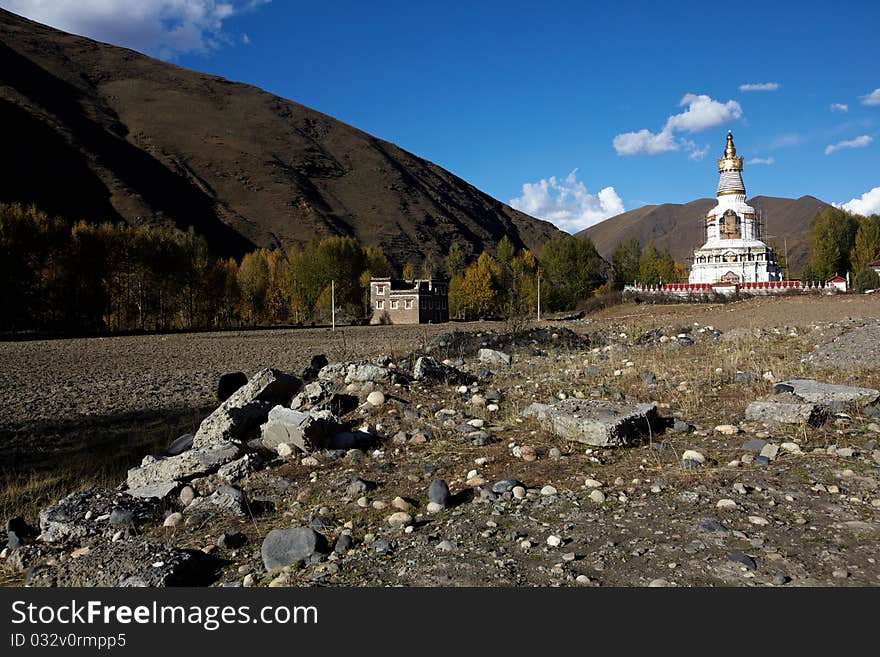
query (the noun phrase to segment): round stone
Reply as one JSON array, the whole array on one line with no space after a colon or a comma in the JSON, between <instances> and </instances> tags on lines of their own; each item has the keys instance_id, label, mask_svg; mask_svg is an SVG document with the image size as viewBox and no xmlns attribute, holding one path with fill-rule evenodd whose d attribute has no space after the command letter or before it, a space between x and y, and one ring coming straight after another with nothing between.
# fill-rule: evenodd
<instances>
[{"instance_id":1,"label":"round stone","mask_svg":"<svg viewBox=\"0 0 880 657\"><path fill-rule=\"evenodd\" d=\"M443 507L448 505L450 500L450 492L447 483L442 479L434 479L430 485L428 491L428 497L429 501Z\"/></svg>"},{"instance_id":2,"label":"round stone","mask_svg":"<svg viewBox=\"0 0 880 657\"><path fill-rule=\"evenodd\" d=\"M179 512L174 512L169 515L163 522L163 527L170 528L176 527L182 523L183 519L183 515Z\"/></svg>"},{"instance_id":3,"label":"round stone","mask_svg":"<svg viewBox=\"0 0 880 657\"><path fill-rule=\"evenodd\" d=\"M547 545L551 547L559 547L562 543L562 538L558 536L554 535L549 535L546 540Z\"/></svg>"},{"instance_id":4,"label":"round stone","mask_svg":"<svg viewBox=\"0 0 880 657\"><path fill-rule=\"evenodd\" d=\"M591 478L587 478L584 485L588 488L601 488L603 484L597 480Z\"/></svg>"},{"instance_id":5,"label":"round stone","mask_svg":"<svg viewBox=\"0 0 880 657\"><path fill-rule=\"evenodd\" d=\"M380 391L372 391L367 397L367 402L373 406L376 407L382 406L385 402L385 395Z\"/></svg>"},{"instance_id":6,"label":"round stone","mask_svg":"<svg viewBox=\"0 0 880 657\"><path fill-rule=\"evenodd\" d=\"M398 496L393 499L391 505L395 508L401 511L408 511L412 509L412 505L403 498Z\"/></svg>"},{"instance_id":7,"label":"round stone","mask_svg":"<svg viewBox=\"0 0 880 657\"><path fill-rule=\"evenodd\" d=\"M184 486L179 495L180 502L183 507L187 507L192 502L196 495L194 489L190 486Z\"/></svg>"},{"instance_id":8,"label":"round stone","mask_svg":"<svg viewBox=\"0 0 880 657\"><path fill-rule=\"evenodd\" d=\"M426 507L427 513L438 513L444 509L444 506L439 504L435 502L429 502Z\"/></svg>"},{"instance_id":9,"label":"round stone","mask_svg":"<svg viewBox=\"0 0 880 657\"><path fill-rule=\"evenodd\" d=\"M721 509L734 509L738 506L735 501L731 499L720 499L716 504L716 508Z\"/></svg>"},{"instance_id":10,"label":"round stone","mask_svg":"<svg viewBox=\"0 0 880 657\"><path fill-rule=\"evenodd\" d=\"M358 498L357 503L358 506L362 508L366 508L370 505L369 500L366 496L361 496L363 497Z\"/></svg>"},{"instance_id":11,"label":"round stone","mask_svg":"<svg viewBox=\"0 0 880 657\"><path fill-rule=\"evenodd\" d=\"M287 443L279 443L276 448L278 455L283 458L290 457L293 453L293 448Z\"/></svg>"},{"instance_id":12,"label":"round stone","mask_svg":"<svg viewBox=\"0 0 880 657\"><path fill-rule=\"evenodd\" d=\"M594 489L589 496L592 501L598 504L604 503L606 498L603 492L597 489Z\"/></svg>"},{"instance_id":13,"label":"round stone","mask_svg":"<svg viewBox=\"0 0 880 657\"><path fill-rule=\"evenodd\" d=\"M555 487L551 485L546 485L541 490L541 495L546 496L552 496L557 495L558 491Z\"/></svg>"},{"instance_id":14,"label":"round stone","mask_svg":"<svg viewBox=\"0 0 880 657\"><path fill-rule=\"evenodd\" d=\"M527 492L525 488L521 486L515 486L512 490L513 496L517 499L521 499L519 500L526 498Z\"/></svg>"},{"instance_id":15,"label":"round stone","mask_svg":"<svg viewBox=\"0 0 880 657\"><path fill-rule=\"evenodd\" d=\"M405 512L401 511L393 514L389 516L387 520L388 524L394 527L402 527L408 525L412 523L413 519L411 515Z\"/></svg>"},{"instance_id":16,"label":"round stone","mask_svg":"<svg viewBox=\"0 0 880 657\"><path fill-rule=\"evenodd\" d=\"M694 461L700 464L705 464L706 458L703 454L695 450L686 450L682 455L682 461Z\"/></svg>"},{"instance_id":17,"label":"round stone","mask_svg":"<svg viewBox=\"0 0 880 657\"><path fill-rule=\"evenodd\" d=\"M662 578L653 579L648 585L648 586L653 588L656 587L666 587L670 586L669 582Z\"/></svg>"}]
</instances>

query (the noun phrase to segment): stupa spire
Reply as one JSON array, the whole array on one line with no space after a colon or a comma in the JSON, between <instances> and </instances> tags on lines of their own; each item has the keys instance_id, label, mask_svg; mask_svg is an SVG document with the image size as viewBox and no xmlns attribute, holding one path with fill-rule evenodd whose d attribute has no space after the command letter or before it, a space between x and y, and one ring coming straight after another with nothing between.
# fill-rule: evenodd
<instances>
[{"instance_id":1,"label":"stupa spire","mask_svg":"<svg viewBox=\"0 0 880 657\"><path fill-rule=\"evenodd\" d=\"M718 170L720 174L720 178L717 192L719 196L728 194L745 195L745 189L741 174L743 167L743 157L737 157L732 132L728 131L724 156L718 160Z\"/></svg>"}]
</instances>

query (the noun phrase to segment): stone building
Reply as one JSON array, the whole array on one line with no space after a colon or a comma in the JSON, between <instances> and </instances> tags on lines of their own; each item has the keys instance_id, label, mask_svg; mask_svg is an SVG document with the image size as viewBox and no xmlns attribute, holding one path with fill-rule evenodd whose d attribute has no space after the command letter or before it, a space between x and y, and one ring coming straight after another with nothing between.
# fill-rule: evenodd
<instances>
[{"instance_id":1,"label":"stone building","mask_svg":"<svg viewBox=\"0 0 880 657\"><path fill-rule=\"evenodd\" d=\"M448 281L441 279L418 279L410 281L390 278L372 278L370 286L370 300L372 311L371 324L403 324L440 323L449 321L448 298Z\"/></svg>"},{"instance_id":2,"label":"stone building","mask_svg":"<svg viewBox=\"0 0 880 657\"><path fill-rule=\"evenodd\" d=\"M782 272L777 263L774 250L761 240L761 226L754 209L745 202L746 192L741 173L743 169L743 158L737 156L732 134L728 132L724 157L717 160L720 178L717 190L717 205L708 212L704 220L705 234L705 243L695 251L689 279L689 284L730 284L765 283L782 281Z\"/></svg>"}]
</instances>

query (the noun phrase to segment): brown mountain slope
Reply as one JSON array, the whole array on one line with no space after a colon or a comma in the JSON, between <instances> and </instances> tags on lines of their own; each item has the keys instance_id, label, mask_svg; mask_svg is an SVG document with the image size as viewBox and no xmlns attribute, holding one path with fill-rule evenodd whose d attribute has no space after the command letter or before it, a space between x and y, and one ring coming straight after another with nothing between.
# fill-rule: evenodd
<instances>
[{"instance_id":1,"label":"brown mountain slope","mask_svg":"<svg viewBox=\"0 0 880 657\"><path fill-rule=\"evenodd\" d=\"M493 247L506 234L518 246L534 247L563 233L553 226L512 209L436 165L316 111L251 86L180 68L125 49L60 32L0 10L0 124L3 128L5 166L0 185L0 201L34 203L46 211L68 217L196 227L219 253L237 255L252 247L305 242L314 236L351 235L365 243L381 244L395 262L444 254L455 239L471 252Z\"/></svg>"},{"instance_id":2,"label":"brown mountain slope","mask_svg":"<svg viewBox=\"0 0 880 657\"><path fill-rule=\"evenodd\" d=\"M717 202L713 199L700 199L684 204L647 205L618 215L581 231L578 236L590 237L603 257L609 260L616 245L623 240L635 237L644 245L653 240L658 247L667 246L675 259L680 262L688 262L693 250L702 243L703 236L702 219ZM766 226L765 233L767 241L772 242L781 251L787 246L791 273L795 276L807 262L809 246L807 232L810 221L829 204L809 195L797 199L758 196L747 201L763 216Z\"/></svg>"}]
</instances>

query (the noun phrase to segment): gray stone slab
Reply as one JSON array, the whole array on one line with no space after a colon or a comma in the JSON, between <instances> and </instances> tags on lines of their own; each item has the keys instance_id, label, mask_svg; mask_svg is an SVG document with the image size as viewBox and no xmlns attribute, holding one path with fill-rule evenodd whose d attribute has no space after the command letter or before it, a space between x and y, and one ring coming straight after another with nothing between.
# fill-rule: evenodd
<instances>
[{"instance_id":1,"label":"gray stone slab","mask_svg":"<svg viewBox=\"0 0 880 657\"><path fill-rule=\"evenodd\" d=\"M822 422L824 413L820 406L814 403L795 403L758 400L750 403L746 409L746 420L770 424L807 424L816 425Z\"/></svg>"},{"instance_id":2,"label":"gray stone slab","mask_svg":"<svg viewBox=\"0 0 880 657\"><path fill-rule=\"evenodd\" d=\"M239 445L227 442L192 449L176 456L160 458L147 457L141 466L128 471L127 481L129 489L136 489L155 484L176 481L184 481L216 471L219 467L236 459L241 455L242 449Z\"/></svg>"},{"instance_id":3,"label":"gray stone slab","mask_svg":"<svg viewBox=\"0 0 880 657\"><path fill-rule=\"evenodd\" d=\"M544 429L563 439L601 447L613 447L631 445L650 433L659 431L660 425L656 405L647 403L639 404L631 404L601 400L587 400L567 399L550 405L544 404L532 404L521 412L524 417L535 417Z\"/></svg>"},{"instance_id":4,"label":"gray stone slab","mask_svg":"<svg viewBox=\"0 0 880 657\"><path fill-rule=\"evenodd\" d=\"M869 404L880 399L880 390L868 388L825 383L809 379L796 379L782 382L776 385L784 391L788 391L807 402L829 405L837 403L850 404L850 403Z\"/></svg>"}]
</instances>

